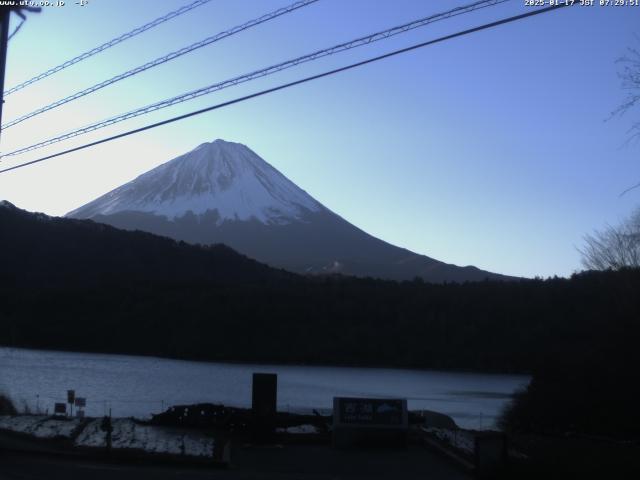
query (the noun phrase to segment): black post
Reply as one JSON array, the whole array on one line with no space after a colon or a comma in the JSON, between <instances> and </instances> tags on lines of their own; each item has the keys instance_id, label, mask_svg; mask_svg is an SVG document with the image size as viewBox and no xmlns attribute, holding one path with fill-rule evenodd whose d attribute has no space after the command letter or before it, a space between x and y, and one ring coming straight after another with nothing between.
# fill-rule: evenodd
<instances>
[{"instance_id":1,"label":"black post","mask_svg":"<svg viewBox=\"0 0 640 480\"><path fill-rule=\"evenodd\" d=\"M263 373L253 373L252 400L253 441L257 443L271 443L274 438L276 424L277 406L277 374Z\"/></svg>"},{"instance_id":2,"label":"black post","mask_svg":"<svg viewBox=\"0 0 640 480\"><path fill-rule=\"evenodd\" d=\"M4 86L6 63L7 53L8 37L9 23L11 11L10 7L0 7L0 16L1 14L0 23L0 137L1 135L2 113L4 98Z\"/></svg>"},{"instance_id":3,"label":"black post","mask_svg":"<svg viewBox=\"0 0 640 480\"><path fill-rule=\"evenodd\" d=\"M111 451L112 443L112 434L113 428L111 416L111 412L109 412L109 416L104 416L102 420L100 428L104 431L106 436L105 440L106 450L108 454Z\"/></svg>"}]
</instances>

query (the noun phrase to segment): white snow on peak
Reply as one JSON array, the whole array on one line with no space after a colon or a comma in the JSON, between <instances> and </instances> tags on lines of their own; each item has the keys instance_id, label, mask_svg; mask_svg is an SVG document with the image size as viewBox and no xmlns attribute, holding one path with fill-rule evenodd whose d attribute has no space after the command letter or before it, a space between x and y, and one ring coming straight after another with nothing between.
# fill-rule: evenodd
<instances>
[{"instance_id":1,"label":"white snow on peak","mask_svg":"<svg viewBox=\"0 0 640 480\"><path fill-rule=\"evenodd\" d=\"M146 212L172 219L179 218L189 212L198 215L217 210L220 224L226 220L246 220L255 219L266 224L285 224L300 218L305 211L318 211L325 208L245 145L219 140L202 144L191 151L151 170L76 210L70 212L67 216L84 218L126 211Z\"/></svg>"}]
</instances>

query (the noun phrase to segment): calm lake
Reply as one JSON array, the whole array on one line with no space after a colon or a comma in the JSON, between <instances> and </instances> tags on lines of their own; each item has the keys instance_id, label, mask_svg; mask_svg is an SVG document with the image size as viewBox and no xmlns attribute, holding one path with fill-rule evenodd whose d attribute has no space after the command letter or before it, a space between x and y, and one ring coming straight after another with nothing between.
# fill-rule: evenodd
<instances>
[{"instance_id":1,"label":"calm lake","mask_svg":"<svg viewBox=\"0 0 640 480\"><path fill-rule=\"evenodd\" d=\"M492 428L497 416L516 390L525 387L529 381L529 376L397 369L234 364L198 362L134 356L44 351L0 347L0 390L10 395L21 409L25 404L33 411L52 412L55 402L65 402L67 389L74 389L77 396L86 397L86 414L91 416L104 415L110 408L114 416L147 417L172 405L207 402L244 407L250 406L252 372L278 373L278 403L280 411L308 411L313 408L324 410L331 409L333 396L362 396L407 398L409 409L428 409L448 414L462 427L480 429Z\"/></svg>"}]
</instances>

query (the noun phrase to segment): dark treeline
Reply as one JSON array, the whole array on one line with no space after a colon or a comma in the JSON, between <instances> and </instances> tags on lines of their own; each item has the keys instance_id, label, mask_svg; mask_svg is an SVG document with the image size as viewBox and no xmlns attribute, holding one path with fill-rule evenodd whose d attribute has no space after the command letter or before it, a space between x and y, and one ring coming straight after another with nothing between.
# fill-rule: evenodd
<instances>
[{"instance_id":1,"label":"dark treeline","mask_svg":"<svg viewBox=\"0 0 640 480\"><path fill-rule=\"evenodd\" d=\"M536 281L513 284L424 285L418 282L398 284L377 281L331 278L311 280L284 280L228 285L206 282L170 281L111 282L70 287L63 280L46 287L27 287L1 281L0 292L1 342L6 345L77 350L148 354L199 359L378 365L506 371L531 371L551 358L597 355L605 343L616 345L637 334L638 301L630 290L640 284L639 272L622 272L613 274L585 274L569 280ZM626 290L629 296L614 300Z\"/></svg>"},{"instance_id":2,"label":"dark treeline","mask_svg":"<svg viewBox=\"0 0 640 480\"><path fill-rule=\"evenodd\" d=\"M0 317L4 327L0 333L1 344L27 347L146 354L196 359L451 368L515 372L533 371L548 365L548 358L577 358L600 355L605 346L616 345L638 338L640 305L640 271L587 272L568 279L533 280L507 283L427 284L419 280L404 283L342 277L306 278L264 266L221 246L205 247L191 246L141 232L126 232L92 222L53 218L5 206L0 209Z\"/></svg>"}]
</instances>

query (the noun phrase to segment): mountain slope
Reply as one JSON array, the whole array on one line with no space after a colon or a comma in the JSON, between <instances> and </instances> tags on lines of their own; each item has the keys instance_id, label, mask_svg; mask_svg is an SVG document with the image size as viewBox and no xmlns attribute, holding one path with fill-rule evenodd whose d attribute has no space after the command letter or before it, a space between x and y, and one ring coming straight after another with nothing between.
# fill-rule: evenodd
<instances>
[{"instance_id":1,"label":"mountain slope","mask_svg":"<svg viewBox=\"0 0 640 480\"><path fill-rule=\"evenodd\" d=\"M226 221L242 221L254 219L266 224L277 224L299 219L305 211L313 212L323 209L321 205L244 145L217 140L211 143L202 144L190 152L152 170L80 208L69 213L69 217L92 217L98 215L110 215L126 211L144 212L162 216L173 221L188 212L198 215L210 212L214 207L218 215L216 221L218 225Z\"/></svg>"},{"instance_id":2,"label":"mountain slope","mask_svg":"<svg viewBox=\"0 0 640 480\"><path fill-rule=\"evenodd\" d=\"M510 278L471 267L458 267L391 245L364 232L323 206L244 145L218 140L205 144L146 173L68 214L72 218L88 218L124 229L138 229L193 243L224 243L244 254L270 265L301 273L339 272L345 274L403 280L419 277L432 282L455 281L472 281Z\"/></svg>"}]
</instances>

